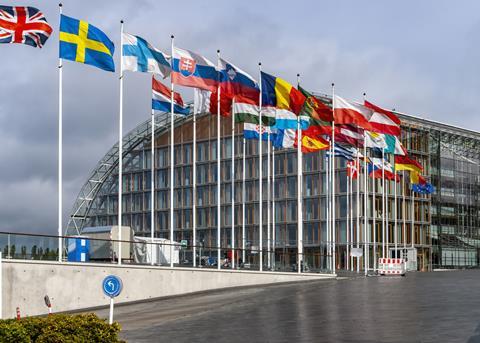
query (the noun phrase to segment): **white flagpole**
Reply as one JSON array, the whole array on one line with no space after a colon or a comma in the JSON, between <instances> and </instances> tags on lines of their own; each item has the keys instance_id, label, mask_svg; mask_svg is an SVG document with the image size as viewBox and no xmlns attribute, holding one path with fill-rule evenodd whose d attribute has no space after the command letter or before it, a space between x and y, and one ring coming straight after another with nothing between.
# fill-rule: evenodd
<instances>
[{"instance_id":1,"label":"white flagpole","mask_svg":"<svg viewBox=\"0 0 480 343\"><path fill-rule=\"evenodd\" d=\"M267 263L268 269L271 269L271 212L271 179L270 181L271 173L271 149L270 142L271 136L269 131L267 131Z\"/></svg>"},{"instance_id":2,"label":"white flagpole","mask_svg":"<svg viewBox=\"0 0 480 343\"><path fill-rule=\"evenodd\" d=\"M122 212L123 208L122 204L123 182L123 77L124 79L123 69L123 20L121 20L121 27L120 60L120 74L119 79L120 83L119 110L119 132L118 155L119 164L118 191L118 238L119 242L118 247L118 264L121 265L122 253Z\"/></svg>"},{"instance_id":3,"label":"white flagpole","mask_svg":"<svg viewBox=\"0 0 480 343\"><path fill-rule=\"evenodd\" d=\"M403 244L404 254L406 251L407 246L406 231L406 207L405 188L405 174L403 170L402 171L402 216L403 236Z\"/></svg>"},{"instance_id":4,"label":"white flagpole","mask_svg":"<svg viewBox=\"0 0 480 343\"><path fill-rule=\"evenodd\" d=\"M397 223L397 179L397 175L394 170L394 217L394 236L395 254L395 258L399 258L398 254L397 256L398 248L398 242Z\"/></svg>"},{"instance_id":5,"label":"white flagpole","mask_svg":"<svg viewBox=\"0 0 480 343\"><path fill-rule=\"evenodd\" d=\"M373 163L372 164L372 168L373 172L372 177L372 204L373 216L372 220L373 236L373 270L376 271L377 259L377 245L376 238L377 240L376 233L376 216L377 218L376 211L376 184L375 171L374 173L375 167Z\"/></svg>"},{"instance_id":6,"label":"white flagpole","mask_svg":"<svg viewBox=\"0 0 480 343\"><path fill-rule=\"evenodd\" d=\"M414 198L415 196L411 186L410 190L411 188L411 247L414 248L415 241L414 238L415 233L414 228Z\"/></svg>"},{"instance_id":7,"label":"white flagpole","mask_svg":"<svg viewBox=\"0 0 480 343\"><path fill-rule=\"evenodd\" d=\"M389 218L388 213L389 209L388 202L388 180L386 180L385 183L386 183L385 194L385 209L386 215L385 215L386 235L386 250L387 258L389 255L389 242L390 238L389 231Z\"/></svg>"},{"instance_id":8,"label":"white flagpole","mask_svg":"<svg viewBox=\"0 0 480 343\"><path fill-rule=\"evenodd\" d=\"M262 93L262 84L261 67L261 63L259 63L259 86L260 90L259 97L259 134L260 134L258 146L259 156L259 249L259 270L263 272L263 222L262 224L263 216L263 190L262 155L263 152L262 147Z\"/></svg>"},{"instance_id":9,"label":"white flagpole","mask_svg":"<svg viewBox=\"0 0 480 343\"><path fill-rule=\"evenodd\" d=\"M333 272L336 273L336 215L335 210L336 206L335 199L335 151L334 152L332 158L332 190L332 260ZM335 126L335 122L333 119L332 124L332 142L333 150L335 150ZM335 112L335 94L334 83L332 83L332 108L334 114Z\"/></svg>"},{"instance_id":10,"label":"white flagpole","mask_svg":"<svg viewBox=\"0 0 480 343\"><path fill-rule=\"evenodd\" d=\"M231 126L232 124L231 133L231 146L232 144L231 152L232 156L231 157L231 253L232 259L231 264L231 268L235 269L236 254L235 251L235 221L234 223L235 215L235 123L234 108L234 104L235 100L232 101L231 118Z\"/></svg>"},{"instance_id":11,"label":"white flagpole","mask_svg":"<svg viewBox=\"0 0 480 343\"><path fill-rule=\"evenodd\" d=\"M330 145L328 158L326 164L326 181L325 185L326 189L326 257L327 267L331 272L330 250L331 245L330 236L330 230L331 226L330 217L330 211L331 207L330 204L331 200L330 193L330 166L331 156L333 152L332 148L331 139L330 140Z\"/></svg>"},{"instance_id":12,"label":"white flagpole","mask_svg":"<svg viewBox=\"0 0 480 343\"><path fill-rule=\"evenodd\" d=\"M171 113L170 117L171 121L170 126L170 267L173 268L173 262L174 226L174 85L171 79ZM171 35L171 55L173 61L174 53L174 37L175 36Z\"/></svg>"},{"instance_id":13,"label":"white flagpole","mask_svg":"<svg viewBox=\"0 0 480 343\"><path fill-rule=\"evenodd\" d=\"M303 221L302 196L302 176L303 172L302 171L303 157L301 148L302 146L302 133L300 119L300 114L297 117L297 229L298 227L297 234L297 262L298 264L297 269L298 273L303 272ZM297 86L300 82L300 74L297 74Z\"/></svg>"},{"instance_id":14,"label":"white flagpole","mask_svg":"<svg viewBox=\"0 0 480 343\"><path fill-rule=\"evenodd\" d=\"M155 182L154 184L155 176L154 178L155 172L155 120L154 111L152 107L151 116L151 180L150 184L151 190L151 247L150 245L151 251L151 265L155 265L154 264L153 256L154 257L153 251L154 247L153 242L154 242L155 222L155 211L154 213L155 205L154 207L155 201Z\"/></svg>"},{"instance_id":15,"label":"white flagpole","mask_svg":"<svg viewBox=\"0 0 480 343\"><path fill-rule=\"evenodd\" d=\"M351 175L350 179L349 177L350 183L349 185L350 189L350 239L350 254L351 256L347 256L347 258L349 257L350 259L350 270L353 271L354 269L353 255L351 255L351 254L353 247L354 240L353 219L353 175ZM358 154L358 149L357 151L357 156Z\"/></svg>"},{"instance_id":16,"label":"white flagpole","mask_svg":"<svg viewBox=\"0 0 480 343\"><path fill-rule=\"evenodd\" d=\"M385 252L386 254L385 245L386 226L385 221L385 179L384 158L385 160L384 148L382 148L382 257L385 258Z\"/></svg>"},{"instance_id":17,"label":"white flagpole","mask_svg":"<svg viewBox=\"0 0 480 343\"><path fill-rule=\"evenodd\" d=\"M273 253L272 264L272 268L275 269L276 249L276 228L275 221L276 223L275 216L275 147L272 146L272 249Z\"/></svg>"},{"instance_id":18,"label":"white flagpole","mask_svg":"<svg viewBox=\"0 0 480 343\"><path fill-rule=\"evenodd\" d=\"M59 76L58 119L58 252L58 261L61 262L63 261L63 237L62 239L63 231L62 215L63 209L63 63L62 58L59 58L58 71L59 71L58 78ZM61 20L62 10L62 5L60 2L59 7L60 20Z\"/></svg>"},{"instance_id":19,"label":"white flagpole","mask_svg":"<svg viewBox=\"0 0 480 343\"><path fill-rule=\"evenodd\" d=\"M194 109L193 114L193 134L192 151L193 157L192 180L192 215L193 245L193 267L196 267L197 263L196 256L197 241L196 232L197 220L196 216L197 210L196 206L197 204L197 189L196 180L197 176L196 169L197 158L196 131L196 112ZM201 257L199 256L199 262ZM201 267L201 261L200 264Z\"/></svg>"},{"instance_id":20,"label":"white flagpole","mask_svg":"<svg viewBox=\"0 0 480 343\"><path fill-rule=\"evenodd\" d=\"M220 101L220 91L221 93L220 84L217 87L217 269L221 269L221 157L220 134L220 114L221 110ZM217 50L217 66L219 71L221 69L220 54L220 50Z\"/></svg>"},{"instance_id":21,"label":"white flagpole","mask_svg":"<svg viewBox=\"0 0 480 343\"><path fill-rule=\"evenodd\" d=\"M359 153L357 153L357 160L356 158L357 163L356 168L357 166L357 174L356 183L357 187L356 202L356 248L359 249L360 247L360 172ZM361 258L357 257L357 273L359 273L360 269L360 259Z\"/></svg>"},{"instance_id":22,"label":"white flagpole","mask_svg":"<svg viewBox=\"0 0 480 343\"><path fill-rule=\"evenodd\" d=\"M347 196L346 200L347 204L347 215L346 236L347 240L346 251L346 268L348 271L350 267L349 262L350 258L349 257L350 243L351 239L350 234L350 227L349 229L350 223L350 178L349 176L350 166L351 165L347 164Z\"/></svg>"},{"instance_id":23,"label":"white flagpole","mask_svg":"<svg viewBox=\"0 0 480 343\"><path fill-rule=\"evenodd\" d=\"M242 263L245 263L246 255L246 250L245 252L246 244L246 228L245 224L246 212L246 157L245 159L246 151L246 140L247 139L243 138L243 159L242 182Z\"/></svg>"},{"instance_id":24,"label":"white flagpole","mask_svg":"<svg viewBox=\"0 0 480 343\"><path fill-rule=\"evenodd\" d=\"M365 275L368 275L369 256L368 233L368 176L368 162L366 144L364 144L364 269Z\"/></svg>"}]
</instances>

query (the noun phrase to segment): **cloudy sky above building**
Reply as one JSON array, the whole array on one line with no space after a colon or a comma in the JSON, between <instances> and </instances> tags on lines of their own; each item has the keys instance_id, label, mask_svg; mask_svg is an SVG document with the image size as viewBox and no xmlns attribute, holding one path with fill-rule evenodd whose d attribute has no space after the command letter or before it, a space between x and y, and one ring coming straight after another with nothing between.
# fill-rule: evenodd
<instances>
[{"instance_id":1,"label":"cloudy sky above building","mask_svg":"<svg viewBox=\"0 0 480 343\"><path fill-rule=\"evenodd\" d=\"M258 74L257 65L261 60L265 71L295 83L296 73L301 73L302 84L309 90L328 93L331 83L335 81L337 94L357 101L365 91L371 101L385 107L414 115L476 130L480 129L476 101L480 88L480 50L478 43L480 27L480 5L475 1L452 2L439 0L394 2L381 0L361 1L200 1L93 0L71 1L65 0L64 14L88 21L106 32L115 43L117 50L114 58L119 62L119 20L124 19L126 32L142 36L158 48L169 52L171 34L175 34L177 46L196 51L215 61L215 50L221 49L222 56L254 75ZM2 66L0 117L0 231L56 233L57 199L58 42L58 7L55 1L25 0L22 4L38 7L55 29L43 50L21 45L0 45L0 59ZM64 71L64 211L65 224L75 198L95 164L118 139L118 74L105 72L89 66L66 61ZM124 133L149 118L150 92L149 75L129 73L125 80ZM18 1L3 0L3 5L19 5ZM192 90L183 90L184 97L191 100Z\"/></svg>"}]
</instances>

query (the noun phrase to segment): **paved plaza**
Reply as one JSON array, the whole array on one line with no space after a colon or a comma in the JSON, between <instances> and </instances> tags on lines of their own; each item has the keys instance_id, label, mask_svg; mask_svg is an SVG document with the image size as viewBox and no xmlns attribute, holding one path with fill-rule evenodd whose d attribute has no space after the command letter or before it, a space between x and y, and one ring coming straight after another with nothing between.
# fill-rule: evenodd
<instances>
[{"instance_id":1,"label":"paved plaza","mask_svg":"<svg viewBox=\"0 0 480 343\"><path fill-rule=\"evenodd\" d=\"M129 342L470 342L480 342L480 271L449 271L428 273L411 273L404 277L343 277L337 280L226 290L173 298L126 306L118 306L115 310L115 319L123 325L122 337ZM108 312L104 310L97 312L106 318Z\"/></svg>"}]
</instances>

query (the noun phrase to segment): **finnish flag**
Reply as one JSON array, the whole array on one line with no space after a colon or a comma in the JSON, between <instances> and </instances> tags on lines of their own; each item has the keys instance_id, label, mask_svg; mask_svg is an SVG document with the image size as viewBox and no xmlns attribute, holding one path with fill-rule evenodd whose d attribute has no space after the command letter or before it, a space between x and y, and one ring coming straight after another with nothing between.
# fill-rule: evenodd
<instances>
[{"instance_id":1,"label":"finnish flag","mask_svg":"<svg viewBox=\"0 0 480 343\"><path fill-rule=\"evenodd\" d=\"M145 40L143 38L126 33L122 33L123 43L122 45L123 49L122 64L123 70L142 72L146 72L160 75L164 78L170 76L171 71L170 60L170 56L163 53L159 50L155 48Z\"/></svg>"}]
</instances>

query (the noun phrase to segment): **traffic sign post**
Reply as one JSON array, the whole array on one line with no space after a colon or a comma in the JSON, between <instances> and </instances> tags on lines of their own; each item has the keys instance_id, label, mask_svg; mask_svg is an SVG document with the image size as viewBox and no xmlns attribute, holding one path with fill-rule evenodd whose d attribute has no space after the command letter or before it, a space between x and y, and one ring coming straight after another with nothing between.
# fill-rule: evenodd
<instances>
[{"instance_id":1,"label":"traffic sign post","mask_svg":"<svg viewBox=\"0 0 480 343\"><path fill-rule=\"evenodd\" d=\"M123 287L123 283L119 277L113 275L109 275L103 280L102 287L104 294L108 296L110 299L110 307L109 320L109 324L113 324L113 313L114 303L113 299L118 296L121 292Z\"/></svg>"}]
</instances>

